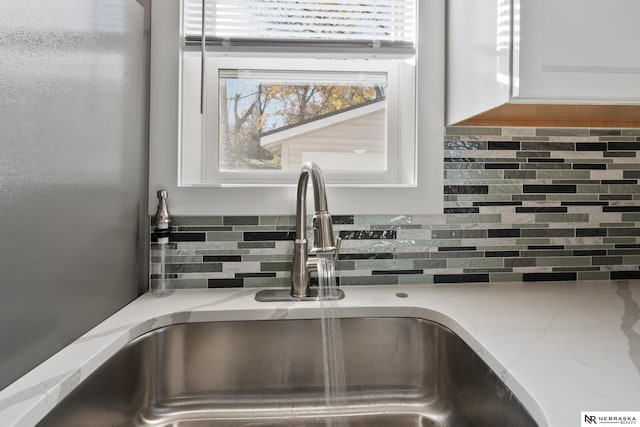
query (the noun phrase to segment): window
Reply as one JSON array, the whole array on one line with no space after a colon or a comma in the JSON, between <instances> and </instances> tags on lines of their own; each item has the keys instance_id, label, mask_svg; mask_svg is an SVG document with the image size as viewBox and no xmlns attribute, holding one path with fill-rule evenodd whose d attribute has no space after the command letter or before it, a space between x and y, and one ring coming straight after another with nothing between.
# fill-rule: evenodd
<instances>
[{"instance_id":1,"label":"window","mask_svg":"<svg viewBox=\"0 0 640 427\"><path fill-rule=\"evenodd\" d=\"M182 24L180 184L186 186L238 184L257 185L292 184L303 162L316 161L324 171L327 183L354 185L415 185L415 163L415 37L416 1L390 0L365 3L346 0L335 2L272 0L208 0L204 2L205 26L201 20L203 5L202 0L183 0Z\"/></svg>"}]
</instances>

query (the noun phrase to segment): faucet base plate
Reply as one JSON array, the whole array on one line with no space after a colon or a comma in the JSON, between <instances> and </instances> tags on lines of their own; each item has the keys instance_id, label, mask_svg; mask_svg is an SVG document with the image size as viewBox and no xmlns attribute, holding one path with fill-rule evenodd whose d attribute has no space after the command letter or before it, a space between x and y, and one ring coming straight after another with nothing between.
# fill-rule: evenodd
<instances>
[{"instance_id":1,"label":"faucet base plate","mask_svg":"<svg viewBox=\"0 0 640 427\"><path fill-rule=\"evenodd\" d=\"M255 296L255 300L261 302L275 302L298 301L333 301L343 299L345 296L344 292L340 289L334 289L330 294L326 295L320 296L317 288L311 288L311 296L301 297L292 297L289 289L267 289L257 292Z\"/></svg>"}]
</instances>

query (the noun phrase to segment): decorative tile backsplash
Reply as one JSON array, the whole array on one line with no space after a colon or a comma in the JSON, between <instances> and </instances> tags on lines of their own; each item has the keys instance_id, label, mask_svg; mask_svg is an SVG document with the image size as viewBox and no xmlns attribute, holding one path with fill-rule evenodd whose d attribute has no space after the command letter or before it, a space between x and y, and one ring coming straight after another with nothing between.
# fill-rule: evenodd
<instances>
[{"instance_id":1,"label":"decorative tile backsplash","mask_svg":"<svg viewBox=\"0 0 640 427\"><path fill-rule=\"evenodd\" d=\"M334 229L343 239L337 271L339 283L345 285L574 280L599 280L640 278L640 163L636 155L640 150L640 129L478 128L453 127L447 129L444 144L444 214L436 218L404 215L334 216ZM168 285L174 288L231 287L288 287L289 283L295 224L294 216L255 216L225 217L173 217L171 242L167 254ZM152 243L152 280L156 280L158 256Z\"/></svg>"}]
</instances>

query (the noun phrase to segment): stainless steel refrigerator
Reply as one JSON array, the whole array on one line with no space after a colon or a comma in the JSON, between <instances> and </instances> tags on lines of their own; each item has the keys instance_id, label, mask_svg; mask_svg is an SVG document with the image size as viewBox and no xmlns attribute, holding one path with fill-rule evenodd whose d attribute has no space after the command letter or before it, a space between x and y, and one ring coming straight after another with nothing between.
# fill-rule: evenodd
<instances>
[{"instance_id":1,"label":"stainless steel refrigerator","mask_svg":"<svg viewBox=\"0 0 640 427\"><path fill-rule=\"evenodd\" d=\"M1 0L0 5L0 390L136 297L145 287L148 148L148 49L150 1L122 0Z\"/></svg>"}]
</instances>

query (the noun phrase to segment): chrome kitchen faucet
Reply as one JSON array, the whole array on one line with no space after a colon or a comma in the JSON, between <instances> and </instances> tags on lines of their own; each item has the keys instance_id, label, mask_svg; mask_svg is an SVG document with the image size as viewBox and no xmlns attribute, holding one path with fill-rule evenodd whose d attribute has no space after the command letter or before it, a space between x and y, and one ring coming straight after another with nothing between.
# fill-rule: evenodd
<instances>
[{"instance_id":1,"label":"chrome kitchen faucet","mask_svg":"<svg viewBox=\"0 0 640 427\"><path fill-rule=\"evenodd\" d=\"M308 162L302 166L298 179L296 205L296 235L294 243L294 252L290 291L287 295L285 290L264 290L256 293L256 300L261 301L318 300L334 300L344 298L344 293L339 289L327 295L319 296L318 290L310 287L310 273L317 270L318 259L309 257L308 241L306 237L306 199L309 178L310 176L314 194L314 214L312 220L313 233L312 253L332 254L332 261L336 263L340 239L334 239L331 216L328 211L325 185L321 169L316 163Z\"/></svg>"}]
</instances>

